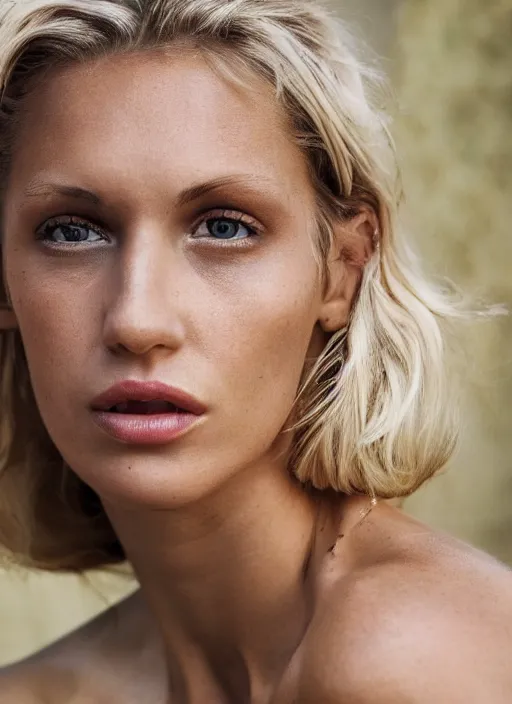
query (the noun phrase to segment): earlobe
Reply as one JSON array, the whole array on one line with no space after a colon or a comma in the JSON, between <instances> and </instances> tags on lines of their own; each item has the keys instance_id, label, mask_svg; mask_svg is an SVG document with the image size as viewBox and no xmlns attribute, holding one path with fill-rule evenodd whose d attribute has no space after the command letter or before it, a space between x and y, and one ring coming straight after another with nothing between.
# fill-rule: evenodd
<instances>
[{"instance_id":1,"label":"earlobe","mask_svg":"<svg viewBox=\"0 0 512 704\"><path fill-rule=\"evenodd\" d=\"M350 306L347 306L347 301L340 298L341 299L324 304L322 314L319 319L319 322L324 332L330 333L339 331L345 328L347 324L350 311Z\"/></svg>"}]
</instances>

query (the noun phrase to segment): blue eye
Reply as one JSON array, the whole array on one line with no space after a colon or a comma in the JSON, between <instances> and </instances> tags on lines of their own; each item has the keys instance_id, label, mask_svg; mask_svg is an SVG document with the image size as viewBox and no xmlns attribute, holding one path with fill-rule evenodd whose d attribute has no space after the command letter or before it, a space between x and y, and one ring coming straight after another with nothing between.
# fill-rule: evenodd
<instances>
[{"instance_id":1,"label":"blue eye","mask_svg":"<svg viewBox=\"0 0 512 704\"><path fill-rule=\"evenodd\" d=\"M260 234L260 227L257 222L253 218L238 211L234 210L219 209L218 212L211 212L199 222L193 230L192 237L196 239L224 241L225 242L236 240L245 240L251 238Z\"/></svg>"},{"instance_id":2,"label":"blue eye","mask_svg":"<svg viewBox=\"0 0 512 704\"><path fill-rule=\"evenodd\" d=\"M41 231L40 239L51 242L71 244L78 243L92 243L107 240L104 234L90 223L83 221L75 221L70 216L63 220L52 220L45 224Z\"/></svg>"},{"instance_id":3,"label":"blue eye","mask_svg":"<svg viewBox=\"0 0 512 704\"><path fill-rule=\"evenodd\" d=\"M207 220L206 223L209 233L215 238L228 240L231 239L241 239L254 234L253 230L239 221L228 219L215 218Z\"/></svg>"}]
</instances>

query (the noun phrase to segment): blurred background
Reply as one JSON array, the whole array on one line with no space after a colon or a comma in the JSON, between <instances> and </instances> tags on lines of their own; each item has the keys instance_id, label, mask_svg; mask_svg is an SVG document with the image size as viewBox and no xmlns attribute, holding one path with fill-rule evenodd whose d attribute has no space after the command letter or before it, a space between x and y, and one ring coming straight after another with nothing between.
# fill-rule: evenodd
<instances>
[{"instance_id":1,"label":"blurred background","mask_svg":"<svg viewBox=\"0 0 512 704\"><path fill-rule=\"evenodd\" d=\"M331 0L331 4L354 26L361 37L382 57L382 65L391 77L397 98L394 132L402 164L407 198L407 216L415 241L432 271L449 276L471 294L512 306L512 241L511 222L512 163L512 0ZM464 333L466 395L463 400L463 435L460 451L446 473L438 477L405 503L405 510L431 524L475 544L512 566L512 318L478 325ZM42 575L11 570L0 573L0 665L22 658L86 620L136 587L128 575L97 573L83 577Z\"/></svg>"}]
</instances>

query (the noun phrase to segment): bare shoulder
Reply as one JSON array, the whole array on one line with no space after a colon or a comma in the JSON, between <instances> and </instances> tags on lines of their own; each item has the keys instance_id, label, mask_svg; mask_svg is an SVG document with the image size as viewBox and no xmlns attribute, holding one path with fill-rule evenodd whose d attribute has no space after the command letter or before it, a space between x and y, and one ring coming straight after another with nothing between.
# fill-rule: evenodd
<instances>
[{"instance_id":1,"label":"bare shoulder","mask_svg":"<svg viewBox=\"0 0 512 704\"><path fill-rule=\"evenodd\" d=\"M87 684L87 675L94 671L94 663L104 646L105 639L110 640L115 630L118 607L113 607L58 641L23 660L0 670L0 701L4 704L60 704L66 702L81 704L89 694Z\"/></svg>"},{"instance_id":2,"label":"bare shoulder","mask_svg":"<svg viewBox=\"0 0 512 704\"><path fill-rule=\"evenodd\" d=\"M13 667L8 667L0 670L0 701L4 704L43 704L44 700L36 693L35 683L29 681L19 672L19 668Z\"/></svg>"},{"instance_id":3,"label":"bare shoulder","mask_svg":"<svg viewBox=\"0 0 512 704\"><path fill-rule=\"evenodd\" d=\"M158 686L161 657L159 644L139 595L133 595L54 644L23 661L0 670L0 701L4 704L105 704L140 702L143 687L145 694L152 693Z\"/></svg>"},{"instance_id":4,"label":"bare shoulder","mask_svg":"<svg viewBox=\"0 0 512 704\"><path fill-rule=\"evenodd\" d=\"M345 701L378 704L429 704L433 702L456 704L505 704L512 701L512 572L491 557L460 542L439 534L391 509L384 508L358 529L359 535L347 543L345 557L341 552L326 563L322 577L324 583L309 633L304 643L300 702L317 701L320 693L325 704ZM352 568L347 570L341 566L351 559L351 553L365 557L352 560Z\"/></svg>"},{"instance_id":5,"label":"bare shoulder","mask_svg":"<svg viewBox=\"0 0 512 704\"><path fill-rule=\"evenodd\" d=\"M63 659L57 649L50 647L24 660L0 669L0 701L4 704L46 704L50 701L55 704L63 704L68 701L78 704L80 700L80 695L85 693L80 685L80 668ZM72 655L72 645L68 649L68 655ZM65 647L64 641L58 647Z\"/></svg>"}]
</instances>

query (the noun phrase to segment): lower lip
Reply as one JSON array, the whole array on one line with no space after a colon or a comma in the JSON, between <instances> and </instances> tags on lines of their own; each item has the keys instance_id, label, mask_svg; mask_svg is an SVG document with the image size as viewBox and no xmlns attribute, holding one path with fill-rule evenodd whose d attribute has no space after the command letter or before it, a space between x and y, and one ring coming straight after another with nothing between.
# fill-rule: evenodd
<instances>
[{"instance_id":1,"label":"lower lip","mask_svg":"<svg viewBox=\"0 0 512 704\"><path fill-rule=\"evenodd\" d=\"M161 445L169 443L182 436L196 424L200 417L190 413L175 413L146 415L126 414L103 411L94 411L93 418L99 427L115 439L129 444L148 445Z\"/></svg>"}]
</instances>

